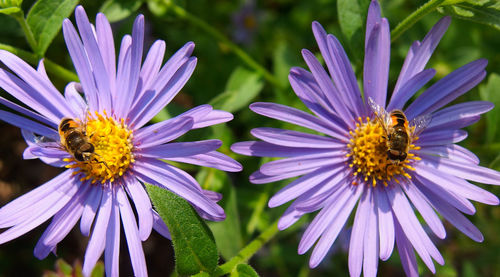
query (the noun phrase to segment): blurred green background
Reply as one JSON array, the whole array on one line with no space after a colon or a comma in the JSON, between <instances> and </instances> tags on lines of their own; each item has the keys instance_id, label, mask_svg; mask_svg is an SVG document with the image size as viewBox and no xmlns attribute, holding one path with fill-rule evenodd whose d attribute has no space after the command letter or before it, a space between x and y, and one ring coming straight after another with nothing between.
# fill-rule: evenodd
<instances>
[{"instance_id":1,"label":"blurred green background","mask_svg":"<svg viewBox=\"0 0 500 277\"><path fill-rule=\"evenodd\" d=\"M174 1L176 5L196 18L205 22L229 40L216 37L191 19L181 16L166 6L167 0L127 1L80 1L92 21L97 12L104 11L113 22L116 46L124 34L130 33L134 17L141 12L146 18L146 50L157 38L167 41L167 58L188 41L194 41L196 45L194 55L198 57L198 65L189 82L168 107L154 120L161 120L198 105L208 103L233 113L236 119L226 124L192 132L181 139L186 140L218 138L224 141L221 151L232 156L244 165L243 172L227 174L216 170L180 165L195 176L204 188L222 192L224 196L222 203L228 216L225 222L208 224L214 233L223 261L229 259L279 217L286 207L270 209L266 205L270 196L290 181L284 181L261 186L248 183L248 176L267 160L231 154L229 148L233 142L253 139L249 133L251 128L263 126L305 130L295 126L262 117L248 110L248 103L259 101L275 102L307 110L290 88L287 77L290 68L294 66L306 67L299 50L306 48L314 52L319 52L311 30L311 22L315 20L320 22L328 32L337 36L346 49L359 79L362 71L364 29L352 33L347 26L358 16L364 20L364 14L346 14L345 1L326 0L306 1L280 0L256 1L249 0L235 1L210 0ZM455 101L488 100L500 106L500 39L499 24L500 7L496 6L496 11L473 19L487 18L491 25L455 18L427 66L438 71L432 83L459 67L478 58L485 58L489 60L487 77L481 84ZM478 204L476 215L467 217L484 233L484 243L475 243L446 222L447 238L442 241L434 239L447 263L443 266L437 266L437 276L500 276L500 208ZM300 237L314 215L308 215L288 229L281 232L259 251L249 262L261 276L348 276L347 255L341 242L335 244L331 253L317 269L308 269L309 253L299 256L297 250ZM31 254L47 223L22 237L0 246L0 276L38 276L56 270L56 260L61 257L70 264L83 260L87 240L76 227L58 247L58 257L52 255L40 262ZM59 171L38 161L24 161L21 156L25 146L18 129L0 121L0 206L55 176ZM500 108L496 107L477 123L467 129L469 137L461 144L476 153L481 159L481 165L500 170ZM446 7L428 14L392 43L389 92L394 85L409 47L413 41L420 40L444 13L461 12L455 7ZM150 276L167 276L175 270L171 242L154 233L151 238L143 244ZM381 0L382 14L388 18L392 29L426 1ZM30 51L18 22L9 16L0 14L0 42ZM50 46L44 56L74 72L61 32ZM404 276L396 249L391 258L379 264L379 276ZM272 74L274 82L264 78L234 52L234 44ZM122 238L120 261L122 276L131 276L132 272L126 245ZM49 76L62 92L67 81L49 72ZM24 1L21 8L27 13L35 1ZM499 196L500 187L480 185ZM365 12L368 1L356 0L356 4ZM432 274L418 261L423 276ZM480 1L498 5L497 1Z\"/></svg>"}]
</instances>

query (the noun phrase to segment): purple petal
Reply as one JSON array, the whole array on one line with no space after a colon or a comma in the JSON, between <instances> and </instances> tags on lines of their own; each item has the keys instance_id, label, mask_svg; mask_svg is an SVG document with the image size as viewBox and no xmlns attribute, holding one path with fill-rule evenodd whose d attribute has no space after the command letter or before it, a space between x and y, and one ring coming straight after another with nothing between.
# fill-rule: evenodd
<instances>
[{"instance_id":1,"label":"purple petal","mask_svg":"<svg viewBox=\"0 0 500 277\"><path fill-rule=\"evenodd\" d=\"M147 270L146 263L142 246L141 241L139 237L139 233L135 219L135 216L133 212L129 202L123 189L118 188L116 194L116 198L119 206L125 234L134 273L135 276L147 276Z\"/></svg>"},{"instance_id":2,"label":"purple petal","mask_svg":"<svg viewBox=\"0 0 500 277\"><path fill-rule=\"evenodd\" d=\"M116 64L115 49L114 40L111 27L109 22L104 14L98 13L96 17L96 33L99 50L102 56L103 62L107 72L107 76L109 77L109 86L111 94L113 97L116 89Z\"/></svg>"},{"instance_id":3,"label":"purple petal","mask_svg":"<svg viewBox=\"0 0 500 277\"><path fill-rule=\"evenodd\" d=\"M68 203L55 214L51 223L44 232L42 236L35 247L34 254L38 259L42 259L48 256L48 255L56 246L73 228L82 214L84 201L88 196L89 186L81 185L78 191Z\"/></svg>"},{"instance_id":4,"label":"purple petal","mask_svg":"<svg viewBox=\"0 0 500 277\"><path fill-rule=\"evenodd\" d=\"M475 165L468 164L450 160L445 158L436 157L427 155L423 154L425 155L421 155L422 162L429 165L442 172L445 172L451 175L470 180L487 184L500 185L500 172L487 168Z\"/></svg>"},{"instance_id":5,"label":"purple petal","mask_svg":"<svg viewBox=\"0 0 500 277\"><path fill-rule=\"evenodd\" d=\"M438 238L443 239L446 237L446 232L444 227L441 221L424 197L417 187L410 182L408 182L401 186L410 200L414 207L418 210L422 217L433 232Z\"/></svg>"},{"instance_id":6,"label":"purple petal","mask_svg":"<svg viewBox=\"0 0 500 277\"><path fill-rule=\"evenodd\" d=\"M475 213L476 211L472 203L465 197L458 195L447 190L442 188L443 187L430 180L426 179L419 175L415 175L415 177L412 181L421 191L425 191L427 189L434 191L440 195L442 195L445 200L453 206L463 212L471 215Z\"/></svg>"},{"instance_id":7,"label":"purple petal","mask_svg":"<svg viewBox=\"0 0 500 277\"><path fill-rule=\"evenodd\" d=\"M330 216L330 223L322 234L311 255L309 262L309 267L316 267L322 261L337 238L340 232L344 226L360 196L363 191L363 186L357 186L355 187L351 186L344 193L343 199L342 199L337 203L330 203L329 210L333 212ZM301 245L306 235L302 236ZM299 244L299 252L301 248Z\"/></svg>"},{"instance_id":8,"label":"purple petal","mask_svg":"<svg viewBox=\"0 0 500 277\"><path fill-rule=\"evenodd\" d=\"M85 236L89 236L91 227L100 204L103 190L97 186L92 186L91 190L89 194L83 210L80 223L80 227L81 233Z\"/></svg>"},{"instance_id":9,"label":"purple petal","mask_svg":"<svg viewBox=\"0 0 500 277\"><path fill-rule=\"evenodd\" d=\"M393 93L389 104L386 109L389 111L396 109L402 110L406 102L419 90L433 78L436 72L434 69L428 69L420 72L416 74L405 83L398 92L398 94Z\"/></svg>"},{"instance_id":10,"label":"purple petal","mask_svg":"<svg viewBox=\"0 0 500 277\"><path fill-rule=\"evenodd\" d=\"M373 192L370 200L371 206L368 213L367 224L365 230L364 236L363 257L363 276L371 276L375 277L377 275L378 261L379 251L380 253L378 226L378 210L377 203L374 198L374 194ZM370 189L367 190L370 191Z\"/></svg>"},{"instance_id":11,"label":"purple petal","mask_svg":"<svg viewBox=\"0 0 500 277\"><path fill-rule=\"evenodd\" d=\"M303 176L295 180L279 191L271 197L268 204L271 208L279 206L287 202L296 198L302 194L313 188L325 180L329 178L336 178L340 181L344 177L342 173L342 167L333 168L331 166L320 168L309 174ZM342 174L336 174L340 172Z\"/></svg>"},{"instance_id":12,"label":"purple petal","mask_svg":"<svg viewBox=\"0 0 500 277\"><path fill-rule=\"evenodd\" d=\"M144 97L137 102L130 112L131 124L140 127L150 120L155 115L166 105L167 105L185 84L194 70L196 63L196 58L190 56L194 48L194 44L189 42L174 54L163 67L153 84L155 85L149 89L154 93L154 96L149 98Z\"/></svg>"},{"instance_id":13,"label":"purple petal","mask_svg":"<svg viewBox=\"0 0 500 277\"><path fill-rule=\"evenodd\" d=\"M463 130L444 130L436 130L427 132L426 130L421 134L419 140L412 142L418 146L425 147L439 145L445 145L459 142L467 138L467 132Z\"/></svg>"},{"instance_id":14,"label":"purple petal","mask_svg":"<svg viewBox=\"0 0 500 277\"><path fill-rule=\"evenodd\" d=\"M102 196L101 203L95 225L93 229L92 235L88 243L87 248L85 254L82 272L84 276L89 276L93 269L97 261L100 257L104 250L106 242L106 234L112 208L113 198L112 191L108 188L104 186Z\"/></svg>"},{"instance_id":15,"label":"purple petal","mask_svg":"<svg viewBox=\"0 0 500 277\"><path fill-rule=\"evenodd\" d=\"M148 195L141 184L134 178L128 178L126 189L136 208L139 220L139 235L141 240L144 241L148 238L152 230L153 226L153 220L152 207L151 202Z\"/></svg>"},{"instance_id":16,"label":"purple petal","mask_svg":"<svg viewBox=\"0 0 500 277\"><path fill-rule=\"evenodd\" d=\"M79 118L85 118L86 116L86 112L88 111L88 107L85 101L81 96L77 89L77 87L81 87L82 86L78 83L74 82L71 82L66 86L65 91L65 95L64 95L67 103L72 109L74 117Z\"/></svg>"},{"instance_id":17,"label":"purple petal","mask_svg":"<svg viewBox=\"0 0 500 277\"><path fill-rule=\"evenodd\" d=\"M0 61L2 61L6 67L13 71L21 79L32 87L37 92L34 96L39 102L41 98L45 99L54 106L54 110L51 110L54 114L59 116L59 117L71 115L71 112L66 105L63 97L50 81L21 59L9 52L2 50L0 52Z\"/></svg>"},{"instance_id":18,"label":"purple petal","mask_svg":"<svg viewBox=\"0 0 500 277\"><path fill-rule=\"evenodd\" d=\"M28 130L40 135L50 137L56 135L56 130L53 129L46 126L25 118L12 113L0 110L0 120L4 121L12 125L19 127L19 128Z\"/></svg>"},{"instance_id":19,"label":"purple petal","mask_svg":"<svg viewBox=\"0 0 500 277\"><path fill-rule=\"evenodd\" d=\"M411 78L423 70L439 42L446 31L451 21L451 17L447 16L438 21L424 38L421 43L417 41L411 47L406 57L395 87L393 97L399 94L400 88Z\"/></svg>"},{"instance_id":20,"label":"purple petal","mask_svg":"<svg viewBox=\"0 0 500 277\"><path fill-rule=\"evenodd\" d=\"M158 40L153 43L148 53L141 69L139 82L138 85L138 91L136 92L132 106L134 106L140 98L142 98L147 89L148 89L152 86L154 81L157 76L162 64L166 46L164 41Z\"/></svg>"},{"instance_id":21,"label":"purple petal","mask_svg":"<svg viewBox=\"0 0 500 277\"><path fill-rule=\"evenodd\" d=\"M237 142L231 146L231 150L236 153L243 155L251 156L264 157L295 157L300 156L327 152L332 150L327 149L315 148L306 148L290 147L275 145L267 142L261 141L246 141L244 142Z\"/></svg>"},{"instance_id":22,"label":"purple petal","mask_svg":"<svg viewBox=\"0 0 500 277\"><path fill-rule=\"evenodd\" d=\"M366 22L365 43L365 51L368 46L369 40L372 35L373 30L376 24L380 24L382 18L381 17L381 10L378 1L371 1L368 10Z\"/></svg>"},{"instance_id":23,"label":"purple petal","mask_svg":"<svg viewBox=\"0 0 500 277\"><path fill-rule=\"evenodd\" d=\"M113 202L111 205L111 209L109 221L106 232L105 249L104 257L105 261L105 268L107 276L119 276L119 261L120 239L120 213L119 204L115 197L113 197Z\"/></svg>"},{"instance_id":24,"label":"purple petal","mask_svg":"<svg viewBox=\"0 0 500 277\"><path fill-rule=\"evenodd\" d=\"M361 198L358 205L354 219L349 246L348 257L348 264L350 276L360 276L362 268L364 254L363 256L364 249L363 249L366 243L364 240L365 236L364 236L368 221L369 221L368 217L371 212L374 208L372 204L372 189L366 189Z\"/></svg>"},{"instance_id":25,"label":"purple petal","mask_svg":"<svg viewBox=\"0 0 500 277\"><path fill-rule=\"evenodd\" d=\"M324 124L323 121L312 115L291 107L273 103L258 102L250 105L250 109L256 113L272 118L308 128L309 129L323 133L333 137L345 137L345 134L340 134L331 129L328 125Z\"/></svg>"},{"instance_id":26,"label":"purple petal","mask_svg":"<svg viewBox=\"0 0 500 277\"><path fill-rule=\"evenodd\" d=\"M289 81L294 91L301 101L315 114L320 118L323 119L323 123L329 125L331 129L338 133L345 133L347 137L346 129L348 128L345 122L339 117L337 115L319 87L311 73L299 67L295 67L290 70Z\"/></svg>"},{"instance_id":27,"label":"purple petal","mask_svg":"<svg viewBox=\"0 0 500 277\"><path fill-rule=\"evenodd\" d=\"M179 157L194 156L192 155L204 154L213 151L217 149L222 145L222 141L215 139L211 140L200 141L190 142L175 142L166 144L158 145L151 146L146 148L142 147L139 153L144 157L148 157L166 159Z\"/></svg>"},{"instance_id":28,"label":"purple petal","mask_svg":"<svg viewBox=\"0 0 500 277\"><path fill-rule=\"evenodd\" d=\"M230 172L238 172L242 170L242 165L233 159L226 155L216 151L212 151L204 154L200 154L187 157L168 158L169 160L179 162L186 163L208 167L214 168L225 171Z\"/></svg>"},{"instance_id":29,"label":"purple petal","mask_svg":"<svg viewBox=\"0 0 500 277\"><path fill-rule=\"evenodd\" d=\"M468 150L458 145L454 144L450 144L446 145L434 146L430 146L422 147L419 151L419 153L427 154L435 156L439 156L447 158L453 160L465 163L472 163L478 165L479 163L479 158L475 154Z\"/></svg>"},{"instance_id":30,"label":"purple petal","mask_svg":"<svg viewBox=\"0 0 500 277\"><path fill-rule=\"evenodd\" d=\"M414 166L420 176L430 180L439 180L436 184L440 186L444 189L448 190L453 193L460 195L469 199L491 205L499 205L499 199L493 194L481 188L471 184L463 179L462 178L458 178L448 174L450 171L444 171L427 166L423 163L419 163Z\"/></svg>"},{"instance_id":31,"label":"purple petal","mask_svg":"<svg viewBox=\"0 0 500 277\"><path fill-rule=\"evenodd\" d=\"M401 226L404 233L426 265L435 274L435 268L433 263L431 257L435 259L439 264L443 264L444 262L443 258L420 224L402 190L398 186L394 186L390 189L385 190L392 207L393 212Z\"/></svg>"},{"instance_id":32,"label":"purple petal","mask_svg":"<svg viewBox=\"0 0 500 277\"><path fill-rule=\"evenodd\" d=\"M11 73L4 70L0 68L0 87L23 103L39 113L43 116L50 120L54 124L58 124L61 117L63 117L62 113L54 105L54 101L52 101L41 92L27 84L27 83ZM3 52L0 49L0 56Z\"/></svg>"},{"instance_id":33,"label":"purple petal","mask_svg":"<svg viewBox=\"0 0 500 277\"><path fill-rule=\"evenodd\" d=\"M139 80L141 63L142 59L144 39L144 15L138 15L134 22L132 33L132 43L130 49L130 54L129 61L126 61L124 66L129 67L125 71L124 77L126 78L122 84L118 83L117 92L122 93L121 97L115 97L116 103L114 106L117 117L124 118L128 116L137 88Z\"/></svg>"},{"instance_id":34,"label":"purple petal","mask_svg":"<svg viewBox=\"0 0 500 277\"><path fill-rule=\"evenodd\" d=\"M463 66L456 70L437 82L424 92L406 109L405 114L408 118L410 120L421 114L425 114L433 112L457 98L459 96L473 88L485 77L486 73L484 70L487 64L487 60L481 59Z\"/></svg>"},{"instance_id":35,"label":"purple petal","mask_svg":"<svg viewBox=\"0 0 500 277\"><path fill-rule=\"evenodd\" d=\"M277 175L282 174L293 171L298 170L310 168L317 168L325 166L329 166L345 162L346 160L345 154L340 153L336 151L329 152L309 155L305 155L273 161L266 163L260 167L260 171L267 175Z\"/></svg>"},{"instance_id":36,"label":"purple petal","mask_svg":"<svg viewBox=\"0 0 500 277\"><path fill-rule=\"evenodd\" d=\"M283 146L294 147L322 148L334 148L345 147L346 144L332 138L311 134L296 131L273 128L265 127L255 128L251 130L251 134L256 137L267 142Z\"/></svg>"},{"instance_id":37,"label":"purple petal","mask_svg":"<svg viewBox=\"0 0 500 277\"><path fill-rule=\"evenodd\" d=\"M426 129L456 129L461 128L467 126L461 126L464 124L457 124L469 118L477 119L480 114L487 112L495 106L491 103L486 101L472 101L470 102L462 103L447 107L436 112L432 116L432 120Z\"/></svg>"},{"instance_id":38,"label":"purple petal","mask_svg":"<svg viewBox=\"0 0 500 277\"><path fill-rule=\"evenodd\" d=\"M360 109L362 106L362 101L361 96L353 70L349 60L340 42L332 35L328 35L318 22L314 21L312 24L312 29L316 40L334 83L339 92L339 95L355 114L361 114Z\"/></svg>"},{"instance_id":39,"label":"purple petal","mask_svg":"<svg viewBox=\"0 0 500 277\"><path fill-rule=\"evenodd\" d=\"M415 255L412 247L410 242L407 238L399 223L395 220L394 224L395 226L396 242L401 262L404 270L407 276L412 277L419 277L418 271L418 267Z\"/></svg>"},{"instance_id":40,"label":"purple petal","mask_svg":"<svg viewBox=\"0 0 500 277\"><path fill-rule=\"evenodd\" d=\"M134 140L137 147L142 148L159 145L168 142L177 138L181 136L187 132L192 129L193 124L193 120L188 117L176 117L171 119L154 124L145 128L138 130L134 136Z\"/></svg>"},{"instance_id":41,"label":"purple petal","mask_svg":"<svg viewBox=\"0 0 500 277\"><path fill-rule=\"evenodd\" d=\"M94 32L83 7L80 4L75 10L75 17L80 35L83 42L83 46L88 57L98 93L99 93L99 112L106 110L111 111L111 93L109 85L109 77L102 57L96 39ZM127 98L126 96L121 98Z\"/></svg>"},{"instance_id":42,"label":"purple petal","mask_svg":"<svg viewBox=\"0 0 500 277\"><path fill-rule=\"evenodd\" d=\"M77 73L82 85L89 107L90 111L98 110L99 106L99 100L98 93L93 74L92 69L83 45L74 27L69 19L65 19L63 22L63 32L65 41L70 55Z\"/></svg>"},{"instance_id":43,"label":"purple petal","mask_svg":"<svg viewBox=\"0 0 500 277\"><path fill-rule=\"evenodd\" d=\"M249 176L249 179L251 183L258 184L268 183L277 181L290 178L295 177L302 175L307 174L315 170L314 168L310 168L308 169L304 169L293 171L291 171L285 174L273 175L275 176L266 175L259 171L256 171Z\"/></svg>"},{"instance_id":44,"label":"purple petal","mask_svg":"<svg viewBox=\"0 0 500 277\"><path fill-rule=\"evenodd\" d=\"M374 193L374 199L377 203L378 213L378 221L379 225L378 227L380 251L379 255L381 260L385 261L391 256L394 246L395 233L394 224L391 208L386 195L382 188L375 188Z\"/></svg>"},{"instance_id":45,"label":"purple petal","mask_svg":"<svg viewBox=\"0 0 500 277\"><path fill-rule=\"evenodd\" d=\"M484 238L480 231L464 216L452 206L445 201L442 200L442 198L430 190L426 190L425 195L428 197L429 201L438 212L447 220L463 233L475 241L482 242Z\"/></svg>"},{"instance_id":46,"label":"purple petal","mask_svg":"<svg viewBox=\"0 0 500 277\"><path fill-rule=\"evenodd\" d=\"M343 103L338 91L334 86L330 78L324 69L314 55L309 51L303 48L302 53L303 57L306 63L310 69L313 76L320 88L324 93L329 102L335 110L348 126L353 127L354 122L354 118L352 113L347 109L347 106Z\"/></svg>"},{"instance_id":47,"label":"purple petal","mask_svg":"<svg viewBox=\"0 0 500 277\"><path fill-rule=\"evenodd\" d=\"M30 231L47 220L60 210L74 196L78 189L78 185L73 182L75 181L66 180L67 183L59 187L60 190L54 191L44 199L45 201L38 203L31 212L24 216L17 218L18 224L0 234L0 244L10 241Z\"/></svg>"},{"instance_id":48,"label":"purple petal","mask_svg":"<svg viewBox=\"0 0 500 277\"><path fill-rule=\"evenodd\" d=\"M40 115L39 114L27 109L12 102L2 97L0 97L0 104L1 104L20 113L24 114L23 115L35 120L39 122L54 128L54 129L57 128L57 124L56 124L45 117Z\"/></svg>"},{"instance_id":49,"label":"purple petal","mask_svg":"<svg viewBox=\"0 0 500 277\"><path fill-rule=\"evenodd\" d=\"M214 125L227 122L232 120L235 117L230 113L225 111L219 110L211 110L209 114L202 118L196 118L195 120L195 124L193 125L193 129L196 129Z\"/></svg>"},{"instance_id":50,"label":"purple petal","mask_svg":"<svg viewBox=\"0 0 500 277\"><path fill-rule=\"evenodd\" d=\"M367 100L369 96L380 106L385 107L386 105L387 85L388 81L390 54L390 34L388 20L382 17L381 21L376 23L373 27L368 40L366 44L363 77L364 96Z\"/></svg>"},{"instance_id":51,"label":"purple petal","mask_svg":"<svg viewBox=\"0 0 500 277\"><path fill-rule=\"evenodd\" d=\"M163 236L168 239L171 240L171 236L167 226L166 225L156 211L152 210L153 218L154 222L153 225L154 230L156 231Z\"/></svg>"},{"instance_id":52,"label":"purple petal","mask_svg":"<svg viewBox=\"0 0 500 277\"><path fill-rule=\"evenodd\" d=\"M176 178L171 176L165 169L157 166L152 167L151 163L143 164L138 161L134 166L134 170L138 177L144 182L156 185L162 188L168 189L201 209L205 212L215 217L225 217L223 209L218 205L204 196L201 191L201 189L196 189L191 186L187 185Z\"/></svg>"},{"instance_id":53,"label":"purple petal","mask_svg":"<svg viewBox=\"0 0 500 277\"><path fill-rule=\"evenodd\" d=\"M68 189L73 185L72 182L69 182L72 172L71 170L67 170L44 184L39 186L35 189L17 198L4 206L0 210L0 228L5 228L19 224L20 224L33 215L33 213L40 210L34 203L40 204L42 206L53 205L53 199L57 199L63 196Z\"/></svg>"},{"instance_id":54,"label":"purple petal","mask_svg":"<svg viewBox=\"0 0 500 277\"><path fill-rule=\"evenodd\" d=\"M306 252L321 235L321 237L313 251L311 257L309 264L312 267L316 267L325 256L338 236L341 231L359 198L363 190L362 186L352 187L352 186L345 189L338 200L334 201L333 197L318 214L308 227L301 240L299 247L299 253L301 254Z\"/></svg>"}]
</instances>

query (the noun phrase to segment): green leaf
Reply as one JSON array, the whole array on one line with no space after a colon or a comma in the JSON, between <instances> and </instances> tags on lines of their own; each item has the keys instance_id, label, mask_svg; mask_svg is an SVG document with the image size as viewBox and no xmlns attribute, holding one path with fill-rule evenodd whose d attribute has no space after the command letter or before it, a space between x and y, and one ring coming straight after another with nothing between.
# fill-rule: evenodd
<instances>
[{"instance_id":1,"label":"green leaf","mask_svg":"<svg viewBox=\"0 0 500 277\"><path fill-rule=\"evenodd\" d=\"M45 53L48 47L60 30L62 26L63 19L69 17L78 3L78 0L38 0L30 10L27 16L27 22L38 44L36 50L37 54L43 56Z\"/></svg>"},{"instance_id":2,"label":"green leaf","mask_svg":"<svg viewBox=\"0 0 500 277\"><path fill-rule=\"evenodd\" d=\"M204 271L210 273L214 271L218 262L218 255L214 237L205 223L190 204L184 199L165 189L147 184L147 190L156 209L169 228L175 252L176 260L176 270L179 275L192 275Z\"/></svg>"},{"instance_id":3,"label":"green leaf","mask_svg":"<svg viewBox=\"0 0 500 277\"><path fill-rule=\"evenodd\" d=\"M224 196L220 204L224 209L226 214L226 218L224 221L216 222L211 222L208 224L214 235L217 245L222 257L226 260L228 260L236 255L243 246L243 242L241 234L241 229L237 204L237 198L236 189L231 185L226 185L222 193ZM223 172L215 171L224 176L224 179L227 179L227 175Z\"/></svg>"},{"instance_id":4,"label":"green leaf","mask_svg":"<svg viewBox=\"0 0 500 277\"><path fill-rule=\"evenodd\" d=\"M443 6L438 9L441 13L453 16L461 19L468 20L483 24L488 25L500 30L500 1L494 0L484 0L480 1L468 1L452 5Z\"/></svg>"},{"instance_id":5,"label":"green leaf","mask_svg":"<svg viewBox=\"0 0 500 277\"><path fill-rule=\"evenodd\" d=\"M487 144L490 144L496 140L498 141L499 128L498 127L498 122L500 122L500 94L498 93L498 89L500 86L500 75L495 73L491 73L486 84L481 86L480 86L479 90L481 99L483 100L492 102L495 106L495 108L487 113L485 114L487 126L486 131L486 140Z\"/></svg>"},{"instance_id":6,"label":"green leaf","mask_svg":"<svg viewBox=\"0 0 500 277\"><path fill-rule=\"evenodd\" d=\"M56 262L56 269L57 267L59 271L65 275L63 276L71 276L71 275L73 271L73 267L62 259L58 259Z\"/></svg>"},{"instance_id":7,"label":"green leaf","mask_svg":"<svg viewBox=\"0 0 500 277\"><path fill-rule=\"evenodd\" d=\"M247 106L259 93L262 90L264 83L259 73L241 67L237 67L233 72L229 78L224 92L213 99L209 103L216 109L221 109L230 112L235 112L242 108Z\"/></svg>"},{"instance_id":8,"label":"green leaf","mask_svg":"<svg viewBox=\"0 0 500 277\"><path fill-rule=\"evenodd\" d=\"M361 59L362 57L360 49L364 49L364 44L365 24L370 0L338 0L337 5L338 14L340 27L342 32L346 38L349 44L351 51L356 59Z\"/></svg>"},{"instance_id":9,"label":"green leaf","mask_svg":"<svg viewBox=\"0 0 500 277\"><path fill-rule=\"evenodd\" d=\"M104 13L110 22L115 22L123 19L130 16L133 13L139 9L143 2L142 0L108 0L103 3L100 9L101 12Z\"/></svg>"},{"instance_id":10,"label":"green leaf","mask_svg":"<svg viewBox=\"0 0 500 277\"><path fill-rule=\"evenodd\" d=\"M238 264L235 270L235 271L232 272L230 276L233 277L259 277L258 273L249 265L247 264Z\"/></svg>"},{"instance_id":11,"label":"green leaf","mask_svg":"<svg viewBox=\"0 0 500 277\"><path fill-rule=\"evenodd\" d=\"M21 11L20 8L16 7L10 7L8 8L4 8L0 9L0 13L10 15L8 14L12 14L17 13Z\"/></svg>"}]
</instances>

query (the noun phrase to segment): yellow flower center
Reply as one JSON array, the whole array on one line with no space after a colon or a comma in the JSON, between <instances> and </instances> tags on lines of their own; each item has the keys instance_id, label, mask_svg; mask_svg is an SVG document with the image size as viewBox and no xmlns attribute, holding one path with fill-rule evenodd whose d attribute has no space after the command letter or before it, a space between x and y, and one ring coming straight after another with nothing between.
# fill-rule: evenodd
<instances>
[{"instance_id":1,"label":"yellow flower center","mask_svg":"<svg viewBox=\"0 0 500 277\"><path fill-rule=\"evenodd\" d=\"M362 118L358 118L355 130L349 132L351 137L348 144L349 152L346 156L350 157L349 166L354 169L354 175L365 182L370 183L376 187L377 181L383 183L386 187L389 181L393 180L399 183L398 178L406 178L410 179L412 177L404 170L416 170L410 165L416 160L421 160L413 153L407 153L407 157L404 161L397 163L391 161L388 157L387 135L383 127L377 119L371 120L368 116L364 122ZM420 148L411 143L419 138L418 137L410 138L409 151L421 149ZM357 184L354 180L353 184Z\"/></svg>"},{"instance_id":2,"label":"yellow flower center","mask_svg":"<svg viewBox=\"0 0 500 277\"><path fill-rule=\"evenodd\" d=\"M88 142L93 145L94 149L93 153L86 153L91 156L84 161L77 161L74 157L64 160L72 163L65 167L80 169L74 174L83 173L82 181L91 180L92 184L99 182L103 185L106 181L112 183L115 179L123 175L134 162L133 146L132 139L133 135L131 129L130 131L122 118L119 123L111 117L108 117L105 112L102 116L96 112L94 117L91 113L88 114L85 122L82 127Z\"/></svg>"}]
</instances>

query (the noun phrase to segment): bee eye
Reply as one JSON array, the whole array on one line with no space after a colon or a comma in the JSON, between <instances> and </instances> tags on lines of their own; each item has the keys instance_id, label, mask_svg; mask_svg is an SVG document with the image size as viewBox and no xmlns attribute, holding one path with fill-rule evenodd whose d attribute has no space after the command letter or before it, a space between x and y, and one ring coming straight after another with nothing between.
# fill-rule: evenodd
<instances>
[{"instance_id":1,"label":"bee eye","mask_svg":"<svg viewBox=\"0 0 500 277\"><path fill-rule=\"evenodd\" d=\"M82 162L80 161L84 161L84 159L83 154L78 151L74 154L74 156L76 160Z\"/></svg>"}]
</instances>

